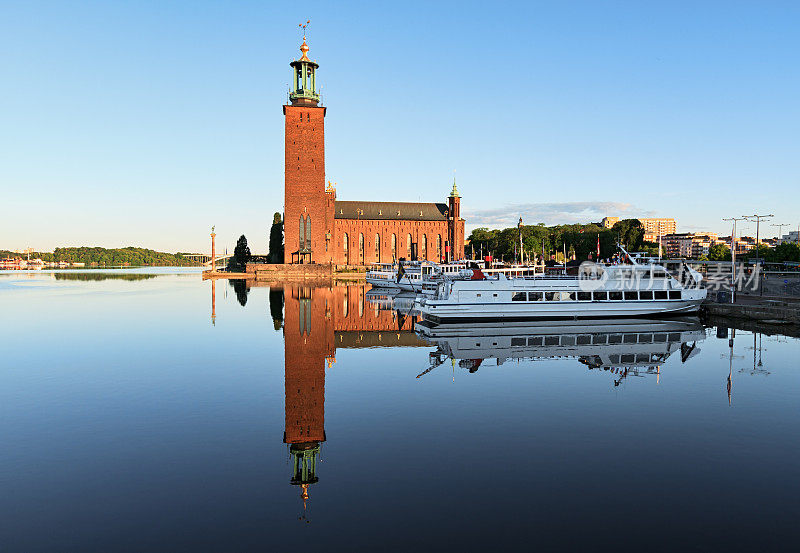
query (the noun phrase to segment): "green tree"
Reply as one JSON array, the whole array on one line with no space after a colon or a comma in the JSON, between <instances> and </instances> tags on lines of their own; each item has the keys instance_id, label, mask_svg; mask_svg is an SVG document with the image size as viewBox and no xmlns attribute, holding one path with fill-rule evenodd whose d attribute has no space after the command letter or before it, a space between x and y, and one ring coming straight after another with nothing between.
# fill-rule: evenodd
<instances>
[{"instance_id":1,"label":"green tree","mask_svg":"<svg viewBox=\"0 0 800 553\"><path fill-rule=\"evenodd\" d=\"M273 222L270 231L269 244L268 263L283 263L284 257L283 224L281 214L276 212L273 217Z\"/></svg>"},{"instance_id":2,"label":"green tree","mask_svg":"<svg viewBox=\"0 0 800 553\"><path fill-rule=\"evenodd\" d=\"M623 219L613 226L612 230L618 234L620 242L624 245L629 252L634 251L639 251L644 235L644 229L642 223L637 219Z\"/></svg>"},{"instance_id":3,"label":"green tree","mask_svg":"<svg viewBox=\"0 0 800 553\"><path fill-rule=\"evenodd\" d=\"M245 236L241 235L236 244L233 255L229 260L228 266L228 270L233 271L244 271L247 263L252 256Z\"/></svg>"},{"instance_id":4,"label":"green tree","mask_svg":"<svg viewBox=\"0 0 800 553\"><path fill-rule=\"evenodd\" d=\"M717 243L712 245L709 249L708 259L714 261L731 261L731 251L728 247L721 243Z\"/></svg>"}]
</instances>

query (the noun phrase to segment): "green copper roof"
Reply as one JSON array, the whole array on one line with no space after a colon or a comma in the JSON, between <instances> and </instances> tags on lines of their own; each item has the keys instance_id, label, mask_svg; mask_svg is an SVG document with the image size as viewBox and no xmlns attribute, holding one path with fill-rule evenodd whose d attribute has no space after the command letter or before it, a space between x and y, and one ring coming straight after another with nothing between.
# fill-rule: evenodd
<instances>
[{"instance_id":1,"label":"green copper roof","mask_svg":"<svg viewBox=\"0 0 800 553\"><path fill-rule=\"evenodd\" d=\"M454 180L452 190L450 196L451 197L460 197L457 189L455 177L454 176Z\"/></svg>"}]
</instances>

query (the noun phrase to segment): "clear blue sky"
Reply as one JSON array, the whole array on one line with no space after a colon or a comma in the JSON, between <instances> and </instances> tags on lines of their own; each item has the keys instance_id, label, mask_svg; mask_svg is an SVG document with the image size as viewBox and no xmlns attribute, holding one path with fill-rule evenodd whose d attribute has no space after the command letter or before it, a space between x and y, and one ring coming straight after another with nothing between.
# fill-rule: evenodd
<instances>
[{"instance_id":1,"label":"clear blue sky","mask_svg":"<svg viewBox=\"0 0 800 553\"><path fill-rule=\"evenodd\" d=\"M2 194L0 248L139 245L167 251L208 250L208 232L214 223L223 249L244 232L255 252L265 251L273 212L283 210L283 119L290 60L299 56L299 22L310 18L310 56L318 61L326 106L327 178L337 182L339 199L444 201L456 171L467 227L511 225L521 213L527 223L589 222L605 215L676 217L679 231L730 231L722 216L774 212L774 223L800 224L800 5L796 2L420 2L363 3L323 2L41 2L0 2L0 183Z\"/></svg>"}]
</instances>

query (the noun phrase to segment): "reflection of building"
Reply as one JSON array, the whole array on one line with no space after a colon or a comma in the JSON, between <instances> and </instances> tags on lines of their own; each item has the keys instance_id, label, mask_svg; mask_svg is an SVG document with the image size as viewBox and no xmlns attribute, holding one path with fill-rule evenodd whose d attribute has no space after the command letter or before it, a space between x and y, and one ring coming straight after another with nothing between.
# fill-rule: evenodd
<instances>
[{"instance_id":1,"label":"reflection of building","mask_svg":"<svg viewBox=\"0 0 800 553\"><path fill-rule=\"evenodd\" d=\"M446 203L370 202L337 200L335 188L325 185L325 160L324 121L327 108L319 105L321 98L316 81L317 63L308 58L308 47L304 37L301 59L291 62L293 81L288 105L282 106L285 117L285 196L284 201L285 263L328 263L355 265L392 261L398 258L440 260L444 258L464 258L464 221L460 216L460 197L454 182Z\"/></svg>"},{"instance_id":2,"label":"reflection of building","mask_svg":"<svg viewBox=\"0 0 800 553\"><path fill-rule=\"evenodd\" d=\"M324 424L325 378L326 364L333 358L333 345L327 329L331 324L327 302L313 304L311 288L297 286L284 295L292 297L284 314L285 371L285 421L284 442L288 444L292 463L292 484L302 486L301 496L305 506L310 485L318 481L316 471L322 442L326 439ZM289 310L290 303L294 308Z\"/></svg>"},{"instance_id":3,"label":"reflection of building","mask_svg":"<svg viewBox=\"0 0 800 553\"><path fill-rule=\"evenodd\" d=\"M280 319L280 304L284 305L283 321L285 377L285 421L284 442L288 444L292 467L291 484L300 486L305 511L311 485L318 481L317 469L322 442L326 441L325 420L325 371L333 366L337 347L422 346L428 345L417 338L413 331L415 318L406 318L394 311L383 309L367 300L364 285L338 286L327 285L316 287L299 283L270 286L270 311L274 321ZM260 286L265 284L249 282Z\"/></svg>"}]
</instances>

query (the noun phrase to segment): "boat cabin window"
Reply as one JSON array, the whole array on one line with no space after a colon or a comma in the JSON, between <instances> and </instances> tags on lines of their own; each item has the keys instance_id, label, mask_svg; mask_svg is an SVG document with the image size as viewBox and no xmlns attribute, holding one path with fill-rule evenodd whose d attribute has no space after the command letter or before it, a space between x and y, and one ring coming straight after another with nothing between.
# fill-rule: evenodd
<instances>
[{"instance_id":1,"label":"boat cabin window","mask_svg":"<svg viewBox=\"0 0 800 553\"><path fill-rule=\"evenodd\" d=\"M577 345L590 345L591 343L591 336L589 335L578 335L576 341Z\"/></svg>"},{"instance_id":2,"label":"boat cabin window","mask_svg":"<svg viewBox=\"0 0 800 553\"><path fill-rule=\"evenodd\" d=\"M607 301L608 299L608 292L602 291L597 291L593 292L593 297L594 301Z\"/></svg>"},{"instance_id":3,"label":"boat cabin window","mask_svg":"<svg viewBox=\"0 0 800 553\"><path fill-rule=\"evenodd\" d=\"M528 345L531 346L542 346L544 342L544 340L542 336L534 336L536 337L532 337L528 338Z\"/></svg>"},{"instance_id":4,"label":"boat cabin window","mask_svg":"<svg viewBox=\"0 0 800 553\"><path fill-rule=\"evenodd\" d=\"M681 299L681 291L677 290L670 290L669 293L669 299Z\"/></svg>"},{"instance_id":5,"label":"boat cabin window","mask_svg":"<svg viewBox=\"0 0 800 553\"><path fill-rule=\"evenodd\" d=\"M543 292L529 292L528 295L529 301L542 301L544 300L544 296Z\"/></svg>"},{"instance_id":6,"label":"boat cabin window","mask_svg":"<svg viewBox=\"0 0 800 553\"><path fill-rule=\"evenodd\" d=\"M668 292L666 291L654 291L654 298L657 300L661 300L668 299Z\"/></svg>"},{"instance_id":7,"label":"boat cabin window","mask_svg":"<svg viewBox=\"0 0 800 553\"><path fill-rule=\"evenodd\" d=\"M576 292L560 291L557 292L545 292L545 299L548 301L572 301L576 299Z\"/></svg>"},{"instance_id":8,"label":"boat cabin window","mask_svg":"<svg viewBox=\"0 0 800 553\"><path fill-rule=\"evenodd\" d=\"M527 301L527 293L525 292L514 292L512 295L512 301Z\"/></svg>"},{"instance_id":9,"label":"boat cabin window","mask_svg":"<svg viewBox=\"0 0 800 553\"><path fill-rule=\"evenodd\" d=\"M608 292L609 300L612 301L618 301L622 300L622 292L620 291L610 291L612 292Z\"/></svg>"},{"instance_id":10,"label":"boat cabin window","mask_svg":"<svg viewBox=\"0 0 800 553\"><path fill-rule=\"evenodd\" d=\"M640 300L652 300L653 298L653 291L641 291L639 292L640 296Z\"/></svg>"},{"instance_id":11,"label":"boat cabin window","mask_svg":"<svg viewBox=\"0 0 800 553\"><path fill-rule=\"evenodd\" d=\"M654 270L653 274L653 278L668 278L668 277L667 273L661 270Z\"/></svg>"},{"instance_id":12,"label":"boat cabin window","mask_svg":"<svg viewBox=\"0 0 800 553\"><path fill-rule=\"evenodd\" d=\"M526 338L524 337L512 337L511 340L511 346L514 347L522 347L526 346Z\"/></svg>"},{"instance_id":13,"label":"boat cabin window","mask_svg":"<svg viewBox=\"0 0 800 553\"><path fill-rule=\"evenodd\" d=\"M578 301L591 301L592 299L592 293L590 292L579 292L581 291L577 292L577 297Z\"/></svg>"},{"instance_id":14,"label":"boat cabin window","mask_svg":"<svg viewBox=\"0 0 800 553\"><path fill-rule=\"evenodd\" d=\"M544 345L547 346L555 346L559 345L559 336L547 336L545 337L544 338Z\"/></svg>"},{"instance_id":15,"label":"boat cabin window","mask_svg":"<svg viewBox=\"0 0 800 553\"><path fill-rule=\"evenodd\" d=\"M624 299L627 300L638 300L638 292L634 291L625 291L624 294Z\"/></svg>"}]
</instances>

